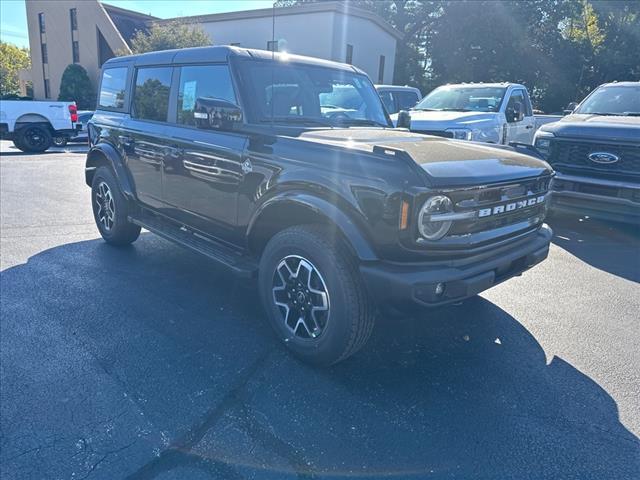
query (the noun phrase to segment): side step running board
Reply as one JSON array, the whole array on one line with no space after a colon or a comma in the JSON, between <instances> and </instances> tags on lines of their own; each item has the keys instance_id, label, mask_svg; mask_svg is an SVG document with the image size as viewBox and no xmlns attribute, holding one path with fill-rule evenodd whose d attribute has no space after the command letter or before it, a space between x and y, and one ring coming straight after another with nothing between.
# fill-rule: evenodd
<instances>
[{"instance_id":1,"label":"side step running board","mask_svg":"<svg viewBox=\"0 0 640 480\"><path fill-rule=\"evenodd\" d=\"M172 222L150 214L143 214L128 217L129 221L138 225L163 238L201 254L227 267L237 275L244 277L254 277L258 269L257 262L253 259L240 254L223 244L207 238L177 225Z\"/></svg>"}]
</instances>

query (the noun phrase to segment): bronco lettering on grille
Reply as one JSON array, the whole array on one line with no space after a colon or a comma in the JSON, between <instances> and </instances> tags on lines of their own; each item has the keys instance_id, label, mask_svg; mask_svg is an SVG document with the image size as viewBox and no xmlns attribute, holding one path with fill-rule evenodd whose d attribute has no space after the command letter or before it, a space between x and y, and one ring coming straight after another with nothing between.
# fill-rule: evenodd
<instances>
[{"instance_id":1,"label":"bronco lettering on grille","mask_svg":"<svg viewBox=\"0 0 640 480\"><path fill-rule=\"evenodd\" d=\"M479 210L478 217L481 218L504 213L511 212L516 210L533 206L544 203L545 199L545 194L537 197L533 197L515 202L505 204L489 208Z\"/></svg>"}]
</instances>

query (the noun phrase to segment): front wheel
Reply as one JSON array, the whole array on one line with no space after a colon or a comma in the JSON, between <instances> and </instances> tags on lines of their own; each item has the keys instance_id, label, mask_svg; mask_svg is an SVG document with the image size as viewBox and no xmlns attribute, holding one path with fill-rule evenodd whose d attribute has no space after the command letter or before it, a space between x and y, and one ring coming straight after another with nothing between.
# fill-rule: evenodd
<instances>
[{"instance_id":1,"label":"front wheel","mask_svg":"<svg viewBox=\"0 0 640 480\"><path fill-rule=\"evenodd\" d=\"M121 192L117 181L111 170L106 167L100 167L96 170L92 183L92 205L95 222L104 240L110 244L120 246L132 243L139 237L141 227L128 221L129 210L126 198Z\"/></svg>"},{"instance_id":2,"label":"front wheel","mask_svg":"<svg viewBox=\"0 0 640 480\"><path fill-rule=\"evenodd\" d=\"M291 351L303 360L318 365L330 365L341 361L357 352L367 341L373 329L375 316L360 276L355 258L337 235L332 235L320 225L304 225L289 228L275 235L266 246L260 262L259 279L260 296L269 320L277 335Z\"/></svg>"}]
</instances>

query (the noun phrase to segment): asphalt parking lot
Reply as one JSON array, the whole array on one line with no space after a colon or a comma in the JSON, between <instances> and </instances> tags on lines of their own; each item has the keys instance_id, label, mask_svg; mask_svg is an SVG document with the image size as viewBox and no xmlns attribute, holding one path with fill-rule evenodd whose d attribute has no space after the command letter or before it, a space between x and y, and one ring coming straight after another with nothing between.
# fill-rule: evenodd
<instances>
[{"instance_id":1,"label":"asphalt parking lot","mask_svg":"<svg viewBox=\"0 0 640 480\"><path fill-rule=\"evenodd\" d=\"M380 318L370 344L354 358L330 369L316 370L298 362L281 349L262 317L254 286L238 280L204 259L145 232L131 248L116 249L101 242L91 216L89 190L83 182L84 145L38 155L25 155L1 141L0 175L1 243L0 398L1 402L0 477L10 479L288 479L335 478L454 479L640 479L640 233L634 228L565 216L552 220L555 236L548 261L464 304L405 318Z\"/></svg>"}]
</instances>

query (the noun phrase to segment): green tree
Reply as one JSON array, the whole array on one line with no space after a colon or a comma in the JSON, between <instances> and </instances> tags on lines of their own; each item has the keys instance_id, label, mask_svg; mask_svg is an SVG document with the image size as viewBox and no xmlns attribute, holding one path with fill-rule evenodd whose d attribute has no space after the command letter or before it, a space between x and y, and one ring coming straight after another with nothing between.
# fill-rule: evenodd
<instances>
[{"instance_id":1,"label":"green tree","mask_svg":"<svg viewBox=\"0 0 640 480\"><path fill-rule=\"evenodd\" d=\"M4 42L0 42L0 96L11 95L20 95L19 72L22 69L26 69L30 68L30 60L28 48L20 48L12 44Z\"/></svg>"},{"instance_id":2,"label":"green tree","mask_svg":"<svg viewBox=\"0 0 640 480\"><path fill-rule=\"evenodd\" d=\"M78 109L83 110L91 109L95 108L95 104L96 98L94 89L86 71L81 65L75 64L70 64L65 69L62 76L58 100L63 101L75 101Z\"/></svg>"},{"instance_id":3,"label":"green tree","mask_svg":"<svg viewBox=\"0 0 640 480\"><path fill-rule=\"evenodd\" d=\"M208 34L198 25L186 23L178 21L171 21L171 22L159 24L153 24L148 31L137 30L131 42L131 49L134 54L156 51L212 45L212 41Z\"/></svg>"}]
</instances>

